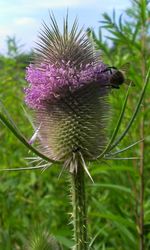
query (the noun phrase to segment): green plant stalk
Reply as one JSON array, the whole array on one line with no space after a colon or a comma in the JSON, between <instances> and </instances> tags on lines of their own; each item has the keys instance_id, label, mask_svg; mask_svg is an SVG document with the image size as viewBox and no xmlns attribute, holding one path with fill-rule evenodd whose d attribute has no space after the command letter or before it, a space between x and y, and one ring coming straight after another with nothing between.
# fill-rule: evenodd
<instances>
[{"instance_id":1,"label":"green plant stalk","mask_svg":"<svg viewBox=\"0 0 150 250\"><path fill-rule=\"evenodd\" d=\"M139 246L139 250L144 250L144 190L145 192L144 185L144 153L145 149L144 140L142 143L141 141L140 150L141 157L140 162L140 214L139 223L140 231L139 235L140 239ZM143 117L140 125L140 132L141 138L144 138L144 119ZM144 107L143 108L144 110Z\"/></svg>"},{"instance_id":2,"label":"green plant stalk","mask_svg":"<svg viewBox=\"0 0 150 250\"><path fill-rule=\"evenodd\" d=\"M140 176L140 211L139 226L140 230L139 237L139 250L143 250L145 249L144 238L144 195L145 191L144 184L145 186L144 175L144 164L145 148L145 144L143 140L140 145L140 154L141 158L140 163L140 170L139 168ZM147 5L145 0L140 0L141 8L141 24L142 22L141 31L141 72L143 83L146 73L146 11ZM145 136L144 126L145 124L145 119L144 115L145 111L145 103L143 100L143 106L142 108L143 114L140 125L140 134L142 140Z\"/></svg>"},{"instance_id":3,"label":"green plant stalk","mask_svg":"<svg viewBox=\"0 0 150 250\"><path fill-rule=\"evenodd\" d=\"M83 166L79 164L77 170L77 174L75 171L72 175L71 173L71 194L72 198L73 214L72 213L73 218L74 234L75 246L72 248L75 250L86 250L88 249L88 245L87 226L87 218L86 205L85 186L85 173Z\"/></svg>"}]
</instances>

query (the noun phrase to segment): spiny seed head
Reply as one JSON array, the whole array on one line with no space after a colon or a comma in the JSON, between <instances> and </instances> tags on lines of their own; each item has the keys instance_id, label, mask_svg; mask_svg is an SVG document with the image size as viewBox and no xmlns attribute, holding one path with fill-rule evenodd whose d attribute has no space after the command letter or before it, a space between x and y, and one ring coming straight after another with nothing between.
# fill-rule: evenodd
<instances>
[{"instance_id":1,"label":"spiny seed head","mask_svg":"<svg viewBox=\"0 0 150 250\"><path fill-rule=\"evenodd\" d=\"M30 245L25 249L30 250L62 250L61 246L59 244L55 239L53 236L49 235L50 234L46 231L43 231L37 230L37 232L36 232L32 235Z\"/></svg>"},{"instance_id":2,"label":"spiny seed head","mask_svg":"<svg viewBox=\"0 0 150 250\"><path fill-rule=\"evenodd\" d=\"M108 109L107 96L110 89L108 84L110 76L106 69L107 67L97 58L92 45L86 36L86 34L82 29L78 31L77 19L75 20L70 31L68 28L68 15L64 21L63 32L61 33L56 22L55 18L52 14L50 17L51 21L50 28L44 23L44 28L40 35L40 40L36 49L34 63L27 68L27 73L26 78L29 83L29 87L25 90L26 96L25 101L31 108L35 110L35 122L37 127L40 127L39 132L40 148L46 155L55 160L65 162L79 152L83 155L84 159L92 159L97 157L102 151L106 143L106 135L105 131L108 118Z\"/></svg>"}]
</instances>

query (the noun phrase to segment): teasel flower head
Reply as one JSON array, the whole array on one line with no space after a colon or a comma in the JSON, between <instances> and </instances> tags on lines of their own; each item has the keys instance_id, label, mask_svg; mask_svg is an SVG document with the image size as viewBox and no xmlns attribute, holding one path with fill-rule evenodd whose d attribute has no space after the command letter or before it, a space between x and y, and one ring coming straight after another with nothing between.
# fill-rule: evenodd
<instances>
[{"instance_id":1,"label":"teasel flower head","mask_svg":"<svg viewBox=\"0 0 150 250\"><path fill-rule=\"evenodd\" d=\"M29 250L51 250L49 249L54 250L62 250L62 247L60 245L53 236L49 235L49 232L45 230L43 231L42 231L38 229L37 228L36 233L35 231L31 237L30 242L31 243L28 243L26 248L24 249Z\"/></svg>"},{"instance_id":2,"label":"teasel flower head","mask_svg":"<svg viewBox=\"0 0 150 250\"><path fill-rule=\"evenodd\" d=\"M108 95L110 88L108 85L110 75L106 69L107 67L96 55L93 46L82 29L78 29L78 24L76 19L74 22L71 29L68 28L68 14L63 22L63 32L60 31L57 23L53 14L49 16L51 23L49 28L44 22L42 32L40 33L33 63L27 69L26 78L30 86L25 89L25 100L28 106L33 109L35 115L34 120L40 145L40 149L45 155L54 160L62 162L71 171L77 171L77 162L80 158L83 161L95 159L103 150L106 144L106 131L109 115Z\"/></svg>"}]
</instances>

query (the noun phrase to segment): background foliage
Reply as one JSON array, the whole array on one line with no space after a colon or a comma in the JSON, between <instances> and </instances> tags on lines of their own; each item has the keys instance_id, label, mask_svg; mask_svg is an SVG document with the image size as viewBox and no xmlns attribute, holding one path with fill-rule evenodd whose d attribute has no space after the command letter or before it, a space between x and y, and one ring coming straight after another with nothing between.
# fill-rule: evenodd
<instances>
[{"instance_id":1,"label":"background foliage","mask_svg":"<svg viewBox=\"0 0 150 250\"><path fill-rule=\"evenodd\" d=\"M93 186L87 178L88 221L91 238L94 249L111 250L137 250L150 249L150 203L149 196L150 192L149 165L150 156L148 154L148 149L150 141L149 128L149 119L150 115L149 110L149 95L150 87L148 87L146 97L137 118L127 136L115 151L123 148L139 140L144 138L144 141L129 150L114 156L123 158L136 157L140 157L142 160L132 159L126 159L106 160L101 163L93 163L89 165L90 171L95 183ZM32 233L36 231L37 226L41 228L47 229L49 233L55 235L66 250L72 245L71 234L72 236L72 227L68 222L68 211L70 211L68 183L66 172L59 180L58 177L60 170L58 166L54 166L41 174L41 170L18 172L0 172L0 249L7 250L16 250L23 249ZM149 30L150 14L148 1L143 0L139 1L135 0L131 2L131 8L125 11L118 20L114 10L111 17L105 13L100 23L100 27L98 36L91 28L87 32L89 37L92 41L98 52L102 54L103 60L106 64L113 65L119 68L126 63L131 63L125 75L132 80L135 86L131 88L126 113L119 134L123 131L133 111L143 84L144 78L149 65L149 40L150 42ZM17 43L15 38L8 38L7 42L8 48L8 55L0 55L0 97L21 130L29 139L33 133L33 129L25 115L23 107L29 112L25 106L23 100L24 97L23 90L26 84L25 79L25 69L31 60L32 56L32 52L29 54L21 53L21 48ZM30 160L26 161L25 157L32 156L1 123L0 126L0 167L4 168L23 167L27 165L31 166ZM118 90L113 90L110 100L112 104L112 120L107 134L111 135L116 123L128 87L124 85ZM143 235L145 244L144 248L140 248L141 234ZM103 29L107 29L108 34L106 38L103 37ZM142 219L142 213L144 207L144 222Z\"/></svg>"}]
</instances>

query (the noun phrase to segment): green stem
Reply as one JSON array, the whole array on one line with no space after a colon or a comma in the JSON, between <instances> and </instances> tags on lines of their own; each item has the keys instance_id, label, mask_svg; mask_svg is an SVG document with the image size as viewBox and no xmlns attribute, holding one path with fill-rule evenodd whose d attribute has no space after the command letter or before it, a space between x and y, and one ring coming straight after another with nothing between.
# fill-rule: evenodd
<instances>
[{"instance_id":1,"label":"green stem","mask_svg":"<svg viewBox=\"0 0 150 250\"><path fill-rule=\"evenodd\" d=\"M145 143L143 140L140 145L140 153L141 157L140 164L140 206L139 227L140 227L139 240L139 248L140 250L144 250L145 248L145 244L144 239L145 241L144 228L144 205L145 181L144 177L145 167L146 167L144 163L145 149ZM147 4L145 0L140 0L141 12L141 57L141 68L142 82L144 83L145 76L146 74L146 59L147 61L146 55L146 51L147 47L146 43L147 35L147 26L146 22L147 10ZM140 125L140 135L142 139L145 138L145 100L143 100L142 114L143 114Z\"/></svg>"},{"instance_id":2,"label":"green stem","mask_svg":"<svg viewBox=\"0 0 150 250\"><path fill-rule=\"evenodd\" d=\"M71 174L71 186L72 196L73 214L74 234L75 245L73 249L76 250L87 250L88 248L87 226L86 204L85 191L85 183L84 170L83 166L79 164L77 169L78 169L77 173L76 174L75 170L73 174Z\"/></svg>"}]
</instances>

